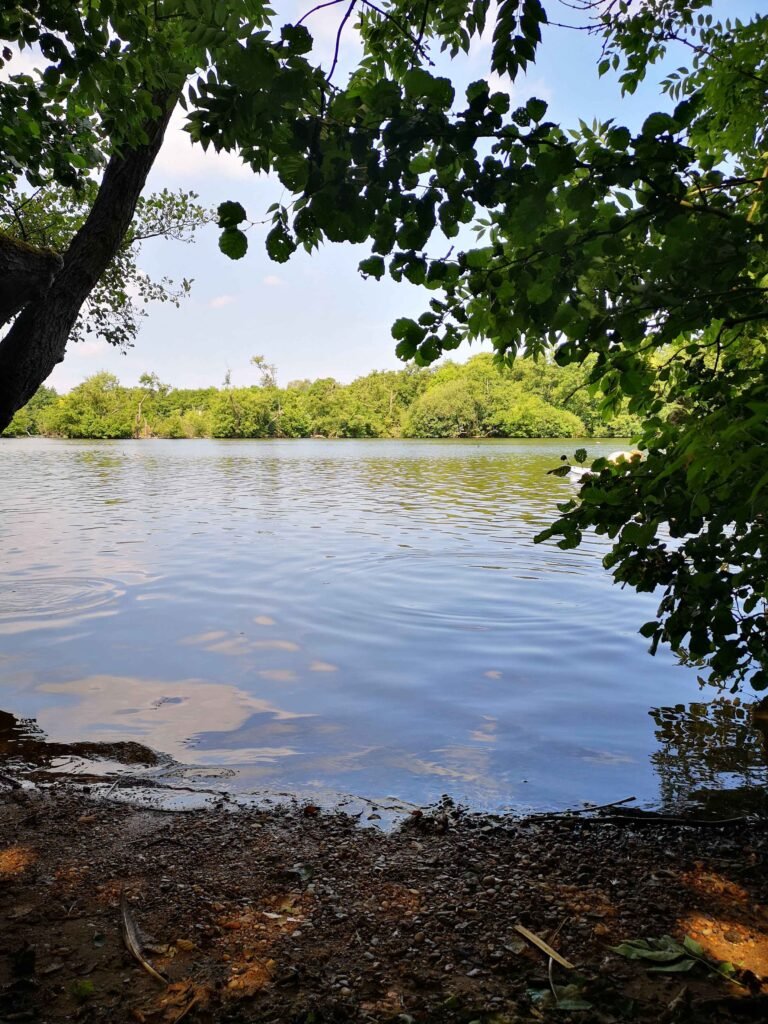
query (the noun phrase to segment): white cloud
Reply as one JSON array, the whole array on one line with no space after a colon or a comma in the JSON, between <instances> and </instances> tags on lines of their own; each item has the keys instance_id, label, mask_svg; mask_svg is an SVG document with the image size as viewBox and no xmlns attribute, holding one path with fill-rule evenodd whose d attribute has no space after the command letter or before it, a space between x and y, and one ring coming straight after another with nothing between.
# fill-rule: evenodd
<instances>
[{"instance_id":1,"label":"white cloud","mask_svg":"<svg viewBox=\"0 0 768 1024\"><path fill-rule=\"evenodd\" d=\"M284 283L282 278L278 277L280 276L270 274L263 278L263 284L269 287L275 287L280 286Z\"/></svg>"},{"instance_id":2,"label":"white cloud","mask_svg":"<svg viewBox=\"0 0 768 1024\"><path fill-rule=\"evenodd\" d=\"M232 295L224 294L215 297L208 302L208 307L212 309L217 309L222 308L234 302L236 298Z\"/></svg>"}]
</instances>

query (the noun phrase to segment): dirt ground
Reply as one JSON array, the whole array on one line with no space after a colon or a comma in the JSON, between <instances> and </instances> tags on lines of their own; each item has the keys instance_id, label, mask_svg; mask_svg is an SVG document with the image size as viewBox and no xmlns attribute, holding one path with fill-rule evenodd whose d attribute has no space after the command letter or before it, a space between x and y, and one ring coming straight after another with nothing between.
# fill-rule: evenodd
<instances>
[{"instance_id":1,"label":"dirt ground","mask_svg":"<svg viewBox=\"0 0 768 1024\"><path fill-rule=\"evenodd\" d=\"M767 1020L768 1010L768 832L764 821L700 827L633 819L602 821L582 817L508 820L464 814L450 806L418 813L389 835L309 805L273 810L163 812L95 798L89 787L66 782L25 790L6 779L0 783L0 1021L179 1022L377 1022L680 1021ZM608 949L626 939L697 939L706 962L665 958L673 973L648 973L652 960L629 960ZM162 977L152 977L125 947L122 905L128 925L138 928L144 956ZM518 930L519 924L552 946L573 968L562 966ZM714 973L719 960L735 964L735 981Z\"/></svg>"}]
</instances>

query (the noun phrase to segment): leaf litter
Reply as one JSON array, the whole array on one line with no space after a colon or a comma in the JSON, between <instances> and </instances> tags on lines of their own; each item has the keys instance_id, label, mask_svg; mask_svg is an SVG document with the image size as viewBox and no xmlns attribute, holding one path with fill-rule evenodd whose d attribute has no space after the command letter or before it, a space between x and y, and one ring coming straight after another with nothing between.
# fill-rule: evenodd
<instances>
[{"instance_id":1,"label":"leaf litter","mask_svg":"<svg viewBox=\"0 0 768 1024\"><path fill-rule=\"evenodd\" d=\"M13 790L0 806L0 850L30 849L35 856L8 860L20 869L0 881L0 1020L27 1020L58 1024L86 1015L90 1024L124 1020L148 1024L223 1024L237 1020L330 1024L412 1021L416 1024L525 1024L543 1019L658 1022L765 1020L768 976L767 841L764 822L708 829L705 853L696 828L594 822L579 816L541 820L498 818L466 813L449 802L410 816L406 825L387 835L340 813L305 813L301 805L232 812L223 809L174 814L94 800L88 788L62 782L49 790ZM151 945L140 940L139 923L156 937ZM725 945L734 951L728 962L713 952Z\"/></svg>"}]
</instances>

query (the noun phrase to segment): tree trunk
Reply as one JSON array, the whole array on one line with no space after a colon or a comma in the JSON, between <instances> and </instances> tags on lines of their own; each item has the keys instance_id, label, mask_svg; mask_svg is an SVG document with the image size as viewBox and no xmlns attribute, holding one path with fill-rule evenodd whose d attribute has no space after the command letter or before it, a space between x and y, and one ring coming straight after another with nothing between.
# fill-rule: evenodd
<instances>
[{"instance_id":1,"label":"tree trunk","mask_svg":"<svg viewBox=\"0 0 768 1024\"><path fill-rule=\"evenodd\" d=\"M133 219L137 202L161 145L177 96L168 94L156 99L163 114L146 128L148 139L146 144L112 156L107 165L93 206L85 222L73 239L64 257L63 267L41 297L28 302L4 339L0 343L0 432L8 425L15 411L27 402L64 356L68 339L82 305L117 252Z\"/></svg>"},{"instance_id":2,"label":"tree trunk","mask_svg":"<svg viewBox=\"0 0 768 1024\"><path fill-rule=\"evenodd\" d=\"M30 301L42 298L63 266L63 258L52 250L39 249L0 231L0 327L8 322Z\"/></svg>"}]
</instances>

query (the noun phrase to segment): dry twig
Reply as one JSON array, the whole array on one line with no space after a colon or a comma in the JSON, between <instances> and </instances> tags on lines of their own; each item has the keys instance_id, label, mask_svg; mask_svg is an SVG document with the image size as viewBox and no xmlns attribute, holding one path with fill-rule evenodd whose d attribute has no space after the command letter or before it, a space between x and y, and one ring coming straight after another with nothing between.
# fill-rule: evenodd
<instances>
[{"instance_id":1,"label":"dry twig","mask_svg":"<svg viewBox=\"0 0 768 1024\"><path fill-rule=\"evenodd\" d=\"M515 924L515 930L544 953L554 961L567 969L574 970L574 965L567 960L542 939L524 926L520 924Z\"/></svg>"},{"instance_id":2,"label":"dry twig","mask_svg":"<svg viewBox=\"0 0 768 1024\"><path fill-rule=\"evenodd\" d=\"M121 928L124 942L128 950L145 971L162 984L167 986L168 980L159 973L143 955L141 949L141 942L136 924L131 914L124 890L121 896Z\"/></svg>"}]
</instances>

